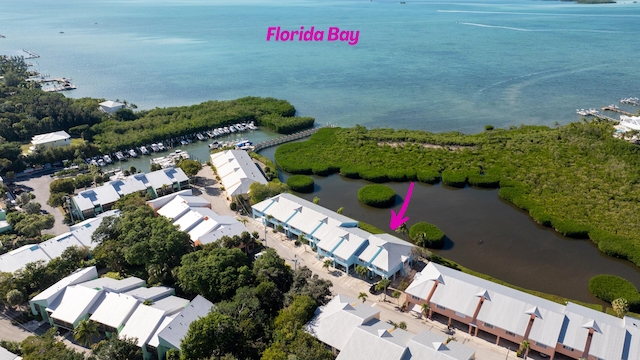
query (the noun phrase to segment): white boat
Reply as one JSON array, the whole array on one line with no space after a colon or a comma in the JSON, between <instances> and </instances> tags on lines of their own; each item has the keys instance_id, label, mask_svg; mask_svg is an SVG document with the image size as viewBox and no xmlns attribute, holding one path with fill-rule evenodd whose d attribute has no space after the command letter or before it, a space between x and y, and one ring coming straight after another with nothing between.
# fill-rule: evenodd
<instances>
[{"instance_id":1,"label":"white boat","mask_svg":"<svg viewBox=\"0 0 640 360\"><path fill-rule=\"evenodd\" d=\"M149 153L148 149L145 146L141 146L140 148L140 152L144 155L148 155Z\"/></svg>"},{"instance_id":2,"label":"white boat","mask_svg":"<svg viewBox=\"0 0 640 360\"><path fill-rule=\"evenodd\" d=\"M197 133L196 136L197 139L201 141L205 140L206 139L201 133Z\"/></svg>"},{"instance_id":3,"label":"white boat","mask_svg":"<svg viewBox=\"0 0 640 360\"><path fill-rule=\"evenodd\" d=\"M255 126L253 121L251 122L246 126L250 127L248 128L252 130L257 130L257 127Z\"/></svg>"},{"instance_id":4,"label":"white boat","mask_svg":"<svg viewBox=\"0 0 640 360\"><path fill-rule=\"evenodd\" d=\"M135 150L131 149L128 152L128 154L132 157L136 158L138 155Z\"/></svg>"},{"instance_id":5,"label":"white boat","mask_svg":"<svg viewBox=\"0 0 640 360\"><path fill-rule=\"evenodd\" d=\"M229 135L230 131L228 127L224 127L223 130L227 135L228 133Z\"/></svg>"},{"instance_id":6,"label":"white boat","mask_svg":"<svg viewBox=\"0 0 640 360\"><path fill-rule=\"evenodd\" d=\"M101 158L97 160L97 165L101 167L106 166L106 161L105 163L104 159Z\"/></svg>"},{"instance_id":7,"label":"white boat","mask_svg":"<svg viewBox=\"0 0 640 360\"><path fill-rule=\"evenodd\" d=\"M120 161L125 161L126 159L122 153L122 152L119 151L115 153L116 158Z\"/></svg>"},{"instance_id":8,"label":"white boat","mask_svg":"<svg viewBox=\"0 0 640 360\"><path fill-rule=\"evenodd\" d=\"M235 148L238 150L245 150L251 147L252 143L252 142L246 139L243 139L235 143Z\"/></svg>"},{"instance_id":9,"label":"white boat","mask_svg":"<svg viewBox=\"0 0 640 360\"><path fill-rule=\"evenodd\" d=\"M235 127L233 126L229 126L228 128L231 133L235 133L236 131Z\"/></svg>"},{"instance_id":10,"label":"white boat","mask_svg":"<svg viewBox=\"0 0 640 360\"><path fill-rule=\"evenodd\" d=\"M150 145L151 148L153 152L158 152L159 150L158 145L154 143Z\"/></svg>"},{"instance_id":11,"label":"white boat","mask_svg":"<svg viewBox=\"0 0 640 360\"><path fill-rule=\"evenodd\" d=\"M159 143L157 144L158 150L159 151L165 151L166 149L163 143Z\"/></svg>"},{"instance_id":12,"label":"white boat","mask_svg":"<svg viewBox=\"0 0 640 360\"><path fill-rule=\"evenodd\" d=\"M111 164L112 162L112 160L110 156L108 155L104 155L103 157L104 161L108 164Z\"/></svg>"},{"instance_id":13,"label":"white boat","mask_svg":"<svg viewBox=\"0 0 640 360\"><path fill-rule=\"evenodd\" d=\"M187 145L190 143L186 140L181 140L181 145Z\"/></svg>"},{"instance_id":14,"label":"white boat","mask_svg":"<svg viewBox=\"0 0 640 360\"><path fill-rule=\"evenodd\" d=\"M208 145L210 149L217 149L220 145L217 141L213 141L215 142L211 143Z\"/></svg>"}]
</instances>

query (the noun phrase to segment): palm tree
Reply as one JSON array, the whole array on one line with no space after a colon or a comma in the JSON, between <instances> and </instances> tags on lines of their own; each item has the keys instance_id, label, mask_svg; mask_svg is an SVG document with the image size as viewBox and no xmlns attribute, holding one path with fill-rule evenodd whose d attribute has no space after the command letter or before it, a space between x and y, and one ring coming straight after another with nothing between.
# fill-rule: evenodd
<instances>
[{"instance_id":1,"label":"palm tree","mask_svg":"<svg viewBox=\"0 0 640 360\"><path fill-rule=\"evenodd\" d=\"M386 291L391 282L390 281L389 279L383 278L381 281L376 284L375 289L379 291L382 290L383 292L384 297L383 300L386 301Z\"/></svg>"},{"instance_id":2,"label":"palm tree","mask_svg":"<svg viewBox=\"0 0 640 360\"><path fill-rule=\"evenodd\" d=\"M246 219L240 218L236 218L236 220L243 224L245 227L248 222L248 220Z\"/></svg>"},{"instance_id":3,"label":"palm tree","mask_svg":"<svg viewBox=\"0 0 640 360\"><path fill-rule=\"evenodd\" d=\"M332 266L333 262L331 259L325 259L323 263L323 268L327 268L328 269Z\"/></svg>"},{"instance_id":4,"label":"palm tree","mask_svg":"<svg viewBox=\"0 0 640 360\"><path fill-rule=\"evenodd\" d=\"M613 300L611 304L618 317L622 318L629 310L629 304L627 300L623 298L619 298L614 300Z\"/></svg>"},{"instance_id":5,"label":"palm tree","mask_svg":"<svg viewBox=\"0 0 640 360\"><path fill-rule=\"evenodd\" d=\"M309 243L309 240L302 234L300 234L298 239L300 243L302 243L304 247L306 253L307 250L306 245L310 244Z\"/></svg>"},{"instance_id":6,"label":"palm tree","mask_svg":"<svg viewBox=\"0 0 640 360\"><path fill-rule=\"evenodd\" d=\"M355 271L359 276L360 278L364 278L369 270L365 267L361 265L357 265L355 269Z\"/></svg>"},{"instance_id":7,"label":"palm tree","mask_svg":"<svg viewBox=\"0 0 640 360\"><path fill-rule=\"evenodd\" d=\"M74 339L86 347L90 347L92 344L92 337L99 335L96 323L88 319L84 319L79 322L78 326L74 330Z\"/></svg>"},{"instance_id":8,"label":"palm tree","mask_svg":"<svg viewBox=\"0 0 640 360\"><path fill-rule=\"evenodd\" d=\"M407 240L406 239L406 235L408 232L408 231L407 227L405 223L404 223L398 227L395 231L398 233L403 235L403 239Z\"/></svg>"},{"instance_id":9,"label":"palm tree","mask_svg":"<svg viewBox=\"0 0 640 360\"><path fill-rule=\"evenodd\" d=\"M428 313L430 309L430 307L428 303L425 303L421 305L421 313L427 318Z\"/></svg>"},{"instance_id":10,"label":"palm tree","mask_svg":"<svg viewBox=\"0 0 640 360\"><path fill-rule=\"evenodd\" d=\"M358 296L358 299L361 299L363 303L365 302L368 296L365 292L360 292Z\"/></svg>"},{"instance_id":11,"label":"palm tree","mask_svg":"<svg viewBox=\"0 0 640 360\"><path fill-rule=\"evenodd\" d=\"M524 358L527 358L529 349L530 349L530 342L527 340L523 340L520 345L520 346L521 351L524 351Z\"/></svg>"},{"instance_id":12,"label":"palm tree","mask_svg":"<svg viewBox=\"0 0 640 360\"><path fill-rule=\"evenodd\" d=\"M397 290L394 290L392 294L392 297L397 299L399 305L399 297L401 296L401 292Z\"/></svg>"},{"instance_id":13,"label":"palm tree","mask_svg":"<svg viewBox=\"0 0 640 360\"><path fill-rule=\"evenodd\" d=\"M406 322L402 321L398 323L392 322L390 323L392 324L394 329L401 328L399 329L406 330L407 326Z\"/></svg>"}]
</instances>

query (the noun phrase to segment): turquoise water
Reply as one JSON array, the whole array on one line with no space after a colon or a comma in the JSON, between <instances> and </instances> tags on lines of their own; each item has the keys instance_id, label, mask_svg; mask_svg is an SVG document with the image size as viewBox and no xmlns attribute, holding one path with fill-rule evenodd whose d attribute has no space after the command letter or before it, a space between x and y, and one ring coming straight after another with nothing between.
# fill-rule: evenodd
<instances>
[{"instance_id":1,"label":"turquoise water","mask_svg":"<svg viewBox=\"0 0 640 360\"><path fill-rule=\"evenodd\" d=\"M608 105L623 97L640 95L640 47L636 46L640 33L640 4L585 5L543 1L458 1L429 2L331 1L309 0L222 1L200 0L180 1L46 0L2 0L0 14L0 53L16 53L25 48L42 56L31 61L40 72L58 77L71 77L78 89L66 95L124 99L146 108L191 104L210 99L229 99L250 95L285 98L295 105L301 115L313 116L321 123L421 129L447 131L478 132L486 124L505 126L533 123L550 125L576 120L575 109ZM330 26L361 31L357 46L339 42L265 42L269 25L291 30L313 26L325 30Z\"/></svg>"}]
</instances>

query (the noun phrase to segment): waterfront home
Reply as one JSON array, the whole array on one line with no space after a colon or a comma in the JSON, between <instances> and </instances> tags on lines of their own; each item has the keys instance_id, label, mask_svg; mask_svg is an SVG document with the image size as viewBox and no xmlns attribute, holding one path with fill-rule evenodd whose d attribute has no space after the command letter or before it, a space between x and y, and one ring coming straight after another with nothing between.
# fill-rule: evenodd
<instances>
[{"instance_id":1,"label":"waterfront home","mask_svg":"<svg viewBox=\"0 0 640 360\"><path fill-rule=\"evenodd\" d=\"M11 273L22 268L28 263L40 261L46 264L52 259L59 256L68 248L72 246L85 247L92 249L98 244L91 240L92 235L101 223L103 219L109 216L113 216L118 215L119 211L112 211L102 214L97 218L84 221L70 227L70 232L62 234L38 244L28 244L4 254L0 256L0 272L7 272Z\"/></svg>"},{"instance_id":2,"label":"waterfront home","mask_svg":"<svg viewBox=\"0 0 640 360\"><path fill-rule=\"evenodd\" d=\"M313 318L306 326L305 330L329 347L339 360L368 360L372 359L387 360L418 360L422 359L447 360L467 360L475 358L475 350L454 341L447 343L447 339L444 335L428 331L424 331L416 335L385 322L380 321L380 311L357 300L338 294L327 304L317 309Z\"/></svg>"},{"instance_id":3,"label":"waterfront home","mask_svg":"<svg viewBox=\"0 0 640 360\"><path fill-rule=\"evenodd\" d=\"M178 314L158 333L157 355L159 359L164 359L166 352L171 349L175 349L180 350L181 341L186 335L192 322L204 317L208 314L213 306L213 303L198 295Z\"/></svg>"},{"instance_id":4,"label":"waterfront home","mask_svg":"<svg viewBox=\"0 0 640 360\"><path fill-rule=\"evenodd\" d=\"M410 311L422 313L422 304L428 304L428 317L445 322L471 334L510 348L514 350L519 348L523 340L528 340L531 349L525 351L547 356L552 360L558 353L574 359L584 358L589 360L608 359L634 359L626 355L634 350L629 347L634 343L640 343L639 334L633 335L637 325L633 325L631 321L620 319L602 312L571 303L564 305L541 298L431 262L415 278L405 291L407 295L406 306Z\"/></svg>"},{"instance_id":5,"label":"waterfront home","mask_svg":"<svg viewBox=\"0 0 640 360\"><path fill-rule=\"evenodd\" d=\"M344 270L347 274L351 274L358 265L367 268L370 276L378 275L384 278L395 278L398 274L402 275L407 274L413 260L411 252L412 244L389 234L372 234L357 227L357 221L322 207L318 205L288 193L284 193L251 206L253 219L260 219L266 226L282 227L282 231L289 237L298 237L303 236L309 241L310 247L318 252L318 258L323 257L331 259L334 267Z\"/></svg>"},{"instance_id":6,"label":"waterfront home","mask_svg":"<svg viewBox=\"0 0 640 360\"><path fill-rule=\"evenodd\" d=\"M121 109L125 108L125 104L118 102L109 100L99 103L99 110L106 113L111 114L112 114L116 112Z\"/></svg>"},{"instance_id":7,"label":"waterfront home","mask_svg":"<svg viewBox=\"0 0 640 360\"><path fill-rule=\"evenodd\" d=\"M37 149L42 149L62 146L66 146L71 144L71 136L67 132L63 131L50 132L52 133L41 134L33 136L31 142L32 146L29 148L29 152L33 152Z\"/></svg>"},{"instance_id":8,"label":"waterfront home","mask_svg":"<svg viewBox=\"0 0 640 360\"><path fill-rule=\"evenodd\" d=\"M211 154L211 163L214 166L227 195L232 196L248 194L250 185L254 183L267 184L267 181L262 172L253 161L246 151L240 150L229 150Z\"/></svg>"},{"instance_id":9,"label":"waterfront home","mask_svg":"<svg viewBox=\"0 0 640 360\"><path fill-rule=\"evenodd\" d=\"M72 212L74 218L85 220L96 216L111 209L117 200L126 195L136 193L147 195L154 198L185 189L189 186L189 180L185 173L179 168L168 168L144 174L135 174L125 178L108 182L101 186L81 192L71 198Z\"/></svg>"},{"instance_id":10,"label":"waterfront home","mask_svg":"<svg viewBox=\"0 0 640 360\"><path fill-rule=\"evenodd\" d=\"M152 207L157 214L167 218L182 231L187 232L195 245L207 244L215 242L224 236L239 236L248 229L235 218L236 217L219 215L211 209L211 204L206 200L202 198L190 195L190 192L182 192L168 195L148 202L148 205Z\"/></svg>"},{"instance_id":11,"label":"waterfront home","mask_svg":"<svg viewBox=\"0 0 640 360\"><path fill-rule=\"evenodd\" d=\"M98 277L97 271L95 266L78 269L68 276L60 280L35 296L29 301L30 308L33 315L41 315L43 319L49 321L48 313L44 310L63 293L67 286L71 286L94 279Z\"/></svg>"}]
</instances>

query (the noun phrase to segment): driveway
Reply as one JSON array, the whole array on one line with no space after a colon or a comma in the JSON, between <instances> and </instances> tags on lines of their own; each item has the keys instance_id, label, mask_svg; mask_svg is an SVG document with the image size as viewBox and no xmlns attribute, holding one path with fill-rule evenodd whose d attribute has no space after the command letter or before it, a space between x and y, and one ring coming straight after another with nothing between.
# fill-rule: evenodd
<instances>
[{"instance_id":1,"label":"driveway","mask_svg":"<svg viewBox=\"0 0 640 360\"><path fill-rule=\"evenodd\" d=\"M50 184L55 179L47 175L41 175L22 181L16 181L15 183L25 188L36 196L33 201L40 203L42 206L42 210L54 216L55 220L54 227L51 229L43 230L43 234L47 234L58 235L69 231L69 227L63 223L64 217L60 210L52 207L46 204L49 198L50 192Z\"/></svg>"}]
</instances>

